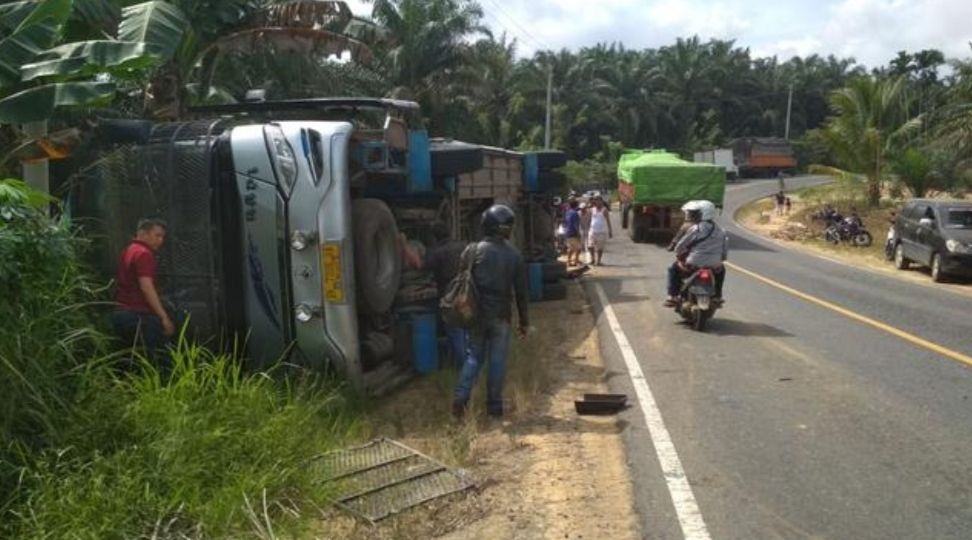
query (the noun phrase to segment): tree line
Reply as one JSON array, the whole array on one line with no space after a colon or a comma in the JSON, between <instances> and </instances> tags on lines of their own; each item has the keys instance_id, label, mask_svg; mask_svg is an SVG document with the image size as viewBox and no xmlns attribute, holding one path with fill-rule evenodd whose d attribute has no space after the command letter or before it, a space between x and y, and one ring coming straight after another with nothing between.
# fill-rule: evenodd
<instances>
[{"instance_id":1,"label":"tree line","mask_svg":"<svg viewBox=\"0 0 972 540\"><path fill-rule=\"evenodd\" d=\"M40 119L49 120L54 130L71 125L86 115L142 116L163 119L180 118L191 104L241 100L249 88L264 88L271 99L348 95L388 96L419 101L430 133L501 147L536 148L543 146L547 81L552 80L552 142L576 161L610 162L621 148L664 148L685 154L745 136L784 136L791 90L790 134L804 164L819 163L880 182L892 174L916 188L954 187L966 175L969 152L970 66L967 60L947 62L940 50L902 51L887 64L869 70L851 58L813 55L786 59L758 57L732 40L681 38L663 47L635 50L615 42L572 50L546 50L520 58L516 39L490 32L481 5L471 0L373 0L370 13L352 13L345 2L248 0L179 0L140 2L119 0L36 0L0 3L0 75L0 152L6 154L24 138L13 125Z\"/></svg>"}]
</instances>

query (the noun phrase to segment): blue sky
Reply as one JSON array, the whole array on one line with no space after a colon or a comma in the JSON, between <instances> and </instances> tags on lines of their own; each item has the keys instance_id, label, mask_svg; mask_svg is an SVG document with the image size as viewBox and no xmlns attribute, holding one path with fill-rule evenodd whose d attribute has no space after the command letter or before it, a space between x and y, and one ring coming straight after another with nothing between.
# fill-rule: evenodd
<instances>
[{"instance_id":1,"label":"blue sky","mask_svg":"<svg viewBox=\"0 0 972 540\"><path fill-rule=\"evenodd\" d=\"M487 23L497 35L505 33L517 39L521 55L530 55L536 49L566 47L574 49L602 42L622 41L629 48L657 47L671 43L677 36L698 36L731 39L760 56L778 55L783 58L814 53L853 57L869 67L886 64L900 50L941 49L951 58L972 56L972 0L749 0L745 2L722 0L478 0L486 13ZM371 10L363 0L353 0L348 3L356 13L368 15Z\"/></svg>"}]
</instances>

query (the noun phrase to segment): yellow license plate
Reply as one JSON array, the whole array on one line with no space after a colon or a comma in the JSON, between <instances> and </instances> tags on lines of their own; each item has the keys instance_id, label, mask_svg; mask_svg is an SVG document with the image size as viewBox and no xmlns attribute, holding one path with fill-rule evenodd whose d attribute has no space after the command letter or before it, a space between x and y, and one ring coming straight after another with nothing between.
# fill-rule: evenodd
<instances>
[{"instance_id":1,"label":"yellow license plate","mask_svg":"<svg viewBox=\"0 0 972 540\"><path fill-rule=\"evenodd\" d=\"M341 245L338 243L325 243L321 249L321 261L323 272L323 284L325 300L329 303L343 303L346 301L343 276L342 253Z\"/></svg>"}]
</instances>

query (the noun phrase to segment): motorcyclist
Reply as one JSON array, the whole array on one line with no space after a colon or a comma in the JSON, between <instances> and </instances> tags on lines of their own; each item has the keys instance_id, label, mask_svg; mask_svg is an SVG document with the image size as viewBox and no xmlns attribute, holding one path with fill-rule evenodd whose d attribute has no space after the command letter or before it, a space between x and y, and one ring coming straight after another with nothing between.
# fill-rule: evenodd
<instances>
[{"instance_id":1,"label":"motorcyclist","mask_svg":"<svg viewBox=\"0 0 972 540\"><path fill-rule=\"evenodd\" d=\"M697 269L703 267L712 269L715 276L715 301L721 302L725 277L725 268L723 262L727 259L728 247L728 238L722 228L713 221L716 215L716 207L712 202L705 200L687 202L682 208L685 215L685 220L691 224L677 243L671 250L675 252L676 260L668 269L668 296L664 303L668 308L676 305L683 277Z\"/></svg>"}]
</instances>

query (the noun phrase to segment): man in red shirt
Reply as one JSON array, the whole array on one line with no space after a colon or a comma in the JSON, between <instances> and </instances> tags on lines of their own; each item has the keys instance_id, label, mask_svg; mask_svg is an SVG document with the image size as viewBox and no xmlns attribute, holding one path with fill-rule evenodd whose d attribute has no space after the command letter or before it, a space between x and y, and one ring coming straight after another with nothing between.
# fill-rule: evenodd
<instances>
[{"instance_id":1,"label":"man in red shirt","mask_svg":"<svg viewBox=\"0 0 972 540\"><path fill-rule=\"evenodd\" d=\"M156 350L164 345L166 338L175 334L175 326L161 303L156 283L157 269L156 253L164 243L167 227L164 221L157 219L141 219L138 225L136 236L121 255L117 270L116 308L111 317L111 321L116 333L126 345L133 344L140 337L148 356L152 357Z\"/></svg>"}]
</instances>

